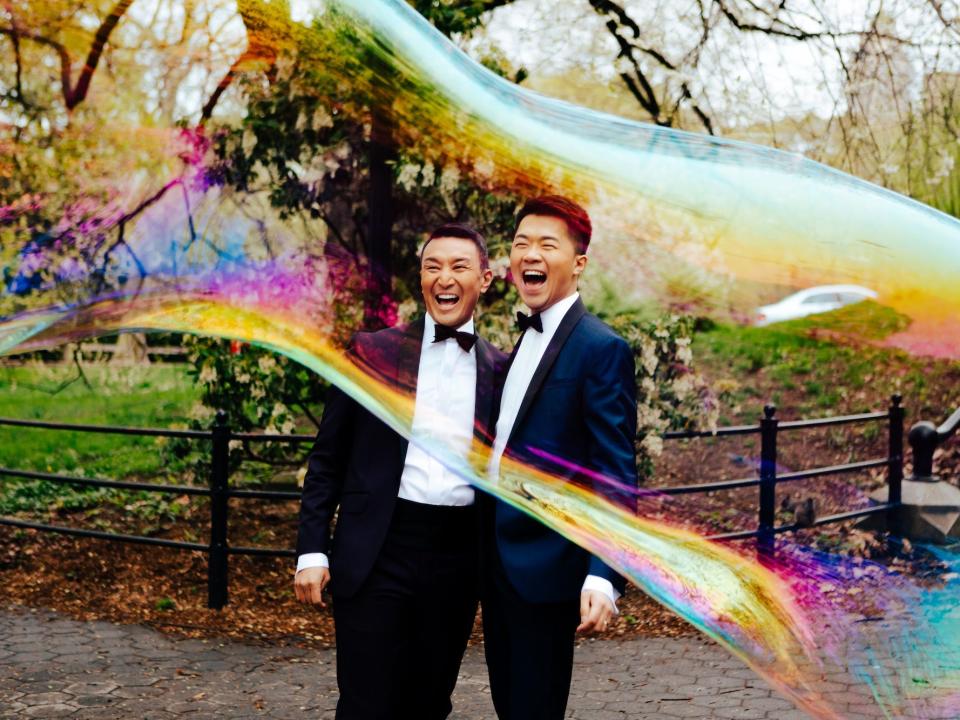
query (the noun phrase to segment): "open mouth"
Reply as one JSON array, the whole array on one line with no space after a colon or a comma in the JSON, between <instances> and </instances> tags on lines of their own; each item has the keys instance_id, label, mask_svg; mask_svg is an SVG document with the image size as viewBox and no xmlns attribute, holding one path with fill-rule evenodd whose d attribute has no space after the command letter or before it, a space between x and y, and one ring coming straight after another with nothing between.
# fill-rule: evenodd
<instances>
[{"instance_id":1,"label":"open mouth","mask_svg":"<svg viewBox=\"0 0 960 720\"><path fill-rule=\"evenodd\" d=\"M541 287L546 281L546 273L534 270L525 270L522 274L524 284L529 287Z\"/></svg>"},{"instance_id":2,"label":"open mouth","mask_svg":"<svg viewBox=\"0 0 960 720\"><path fill-rule=\"evenodd\" d=\"M448 293L435 294L435 298L438 304L443 307L449 307L457 304L460 298L457 295Z\"/></svg>"}]
</instances>

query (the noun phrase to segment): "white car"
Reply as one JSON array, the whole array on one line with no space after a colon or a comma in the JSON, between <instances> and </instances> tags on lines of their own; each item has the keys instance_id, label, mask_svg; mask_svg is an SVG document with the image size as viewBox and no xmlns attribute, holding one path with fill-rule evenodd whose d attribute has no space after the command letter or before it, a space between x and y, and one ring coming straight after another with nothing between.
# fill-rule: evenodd
<instances>
[{"instance_id":1,"label":"white car","mask_svg":"<svg viewBox=\"0 0 960 720\"><path fill-rule=\"evenodd\" d=\"M776 303L757 308L754 325L762 326L777 322L804 317L809 315L830 311L868 299L876 299L879 295L874 291L857 285L826 285L808 288L797 292Z\"/></svg>"}]
</instances>

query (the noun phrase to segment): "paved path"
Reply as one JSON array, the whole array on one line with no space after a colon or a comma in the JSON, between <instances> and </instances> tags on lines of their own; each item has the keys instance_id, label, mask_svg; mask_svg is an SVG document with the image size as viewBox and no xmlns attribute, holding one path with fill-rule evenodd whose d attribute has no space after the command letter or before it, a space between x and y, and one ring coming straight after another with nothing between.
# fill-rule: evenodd
<instances>
[{"instance_id":1,"label":"paved path","mask_svg":"<svg viewBox=\"0 0 960 720\"><path fill-rule=\"evenodd\" d=\"M332 718L336 700L333 651L250 645L235 641L172 639L144 626L74 621L50 612L0 607L0 718L140 719L213 718ZM578 649L568 716L577 720L614 720L658 718L698 718L800 720L807 717L777 695L749 669L714 644L692 638L586 642ZM469 649L455 695L452 720L493 720L482 650ZM867 717L852 712L848 718Z\"/></svg>"}]
</instances>

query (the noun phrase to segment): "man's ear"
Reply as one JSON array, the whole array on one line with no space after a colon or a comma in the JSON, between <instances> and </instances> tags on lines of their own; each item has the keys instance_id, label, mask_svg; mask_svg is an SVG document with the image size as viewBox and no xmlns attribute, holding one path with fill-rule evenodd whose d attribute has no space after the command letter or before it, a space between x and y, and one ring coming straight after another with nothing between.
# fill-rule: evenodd
<instances>
[{"instance_id":1,"label":"man's ear","mask_svg":"<svg viewBox=\"0 0 960 720\"><path fill-rule=\"evenodd\" d=\"M493 276L493 272L490 268L486 268L481 274L482 282L480 290L481 294L485 293L488 290L492 283Z\"/></svg>"},{"instance_id":2,"label":"man's ear","mask_svg":"<svg viewBox=\"0 0 960 720\"><path fill-rule=\"evenodd\" d=\"M582 255L576 255L575 260L573 275L578 276L584 271L588 261L588 256L584 254Z\"/></svg>"}]
</instances>

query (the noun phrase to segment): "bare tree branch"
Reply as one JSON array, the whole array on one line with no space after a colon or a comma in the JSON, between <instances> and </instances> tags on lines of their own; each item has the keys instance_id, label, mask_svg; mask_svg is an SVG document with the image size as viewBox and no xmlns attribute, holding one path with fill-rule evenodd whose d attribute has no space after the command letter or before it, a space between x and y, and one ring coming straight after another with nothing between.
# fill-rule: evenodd
<instances>
[{"instance_id":1,"label":"bare tree branch","mask_svg":"<svg viewBox=\"0 0 960 720\"><path fill-rule=\"evenodd\" d=\"M0 35L19 38L25 38L53 49L59 57L61 69L61 83L62 84L65 100L71 86L71 71L72 62L67 48L60 43L28 29L9 27L0 27Z\"/></svg>"},{"instance_id":2,"label":"bare tree branch","mask_svg":"<svg viewBox=\"0 0 960 720\"><path fill-rule=\"evenodd\" d=\"M72 59L68 50L63 44L34 31L17 27L16 22L11 13L12 27L0 27L0 35L11 37L17 57L19 58L19 39L22 37L51 48L57 53L60 61L61 89L67 110L72 110L86 98L95 71L111 34L123 16L132 4L133 0L119 0L98 28L85 62L75 86L72 82Z\"/></svg>"},{"instance_id":3,"label":"bare tree branch","mask_svg":"<svg viewBox=\"0 0 960 720\"><path fill-rule=\"evenodd\" d=\"M945 28L953 34L959 36L960 36L960 28L956 19L952 20L946 17L941 0L927 0L928 6L932 8L935 14Z\"/></svg>"},{"instance_id":4,"label":"bare tree branch","mask_svg":"<svg viewBox=\"0 0 960 720\"><path fill-rule=\"evenodd\" d=\"M664 52L652 47L635 43L641 36L640 28L622 6L610 0L588 0L597 13L608 17L606 27L619 46L618 58L625 58L630 64L632 72L619 72L620 76L628 90L657 125L672 126L681 107L685 103L689 105L708 133L714 134L713 124L710 118L695 100L688 83L684 80L680 84L680 93L668 114L663 113L663 103L634 52L638 52L652 59L660 66L673 73L678 72L678 66L667 58ZM698 47L703 47L709 34L709 26L701 4L701 18L705 26ZM620 28L625 28L632 34L633 40L624 36Z\"/></svg>"},{"instance_id":5,"label":"bare tree branch","mask_svg":"<svg viewBox=\"0 0 960 720\"><path fill-rule=\"evenodd\" d=\"M96 33L85 63L75 86L71 89L65 88L65 97L68 110L72 109L85 99L94 73L109 38L122 17L132 4L133 0L119 0L101 24Z\"/></svg>"},{"instance_id":6,"label":"bare tree branch","mask_svg":"<svg viewBox=\"0 0 960 720\"><path fill-rule=\"evenodd\" d=\"M10 17L11 29L13 31L10 36L14 52L15 66L15 79L14 90L17 102L21 104L26 110L29 107L23 95L22 82L22 59L20 43L20 31L12 4L9 0L5 1L4 5Z\"/></svg>"},{"instance_id":7,"label":"bare tree branch","mask_svg":"<svg viewBox=\"0 0 960 720\"><path fill-rule=\"evenodd\" d=\"M276 21L270 13L271 8L264 8L262 3L251 0L238 0L237 9L246 30L247 40L247 48L233 63L203 107L201 113L201 125L209 120L215 107L226 90L242 72L255 69L259 69L265 72L272 83L275 78L276 66L280 48L287 44L287 26Z\"/></svg>"}]
</instances>

